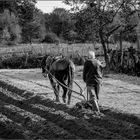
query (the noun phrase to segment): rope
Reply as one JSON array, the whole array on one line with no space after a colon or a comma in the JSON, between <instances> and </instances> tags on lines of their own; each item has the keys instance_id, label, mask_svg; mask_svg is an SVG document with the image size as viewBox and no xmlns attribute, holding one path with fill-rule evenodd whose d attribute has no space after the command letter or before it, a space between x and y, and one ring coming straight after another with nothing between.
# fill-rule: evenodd
<instances>
[{"instance_id":1,"label":"rope","mask_svg":"<svg viewBox=\"0 0 140 140\"><path fill-rule=\"evenodd\" d=\"M80 86L75 80L74 82L80 89L81 94L84 92Z\"/></svg>"},{"instance_id":2,"label":"rope","mask_svg":"<svg viewBox=\"0 0 140 140\"><path fill-rule=\"evenodd\" d=\"M19 78L18 76L18 78L10 75L10 76L6 74L0 73L2 75L10 77L15 79L24 80L28 82L30 82L37 85L47 88L50 88L48 89L54 90L54 89L48 86L43 85L36 82L30 81L31 80L26 80L22 78ZM81 95L84 99L85 101L86 99L84 95L82 95L82 93L77 92L62 84L64 86L68 89L78 94L79 95ZM55 79L56 79L56 82L57 80L60 84L61 82L59 82L59 81L51 74L54 78ZM81 88L80 85L79 87ZM84 88L84 90L83 93L85 90ZM76 82L75 81L75 83L76 83ZM77 85L78 85L78 84L77 83Z\"/></svg>"},{"instance_id":3,"label":"rope","mask_svg":"<svg viewBox=\"0 0 140 140\"><path fill-rule=\"evenodd\" d=\"M86 100L85 96L83 94L76 91L72 89L67 86L66 86L55 78L54 75L53 75L46 69L45 69L51 77L55 79L58 83L59 84L64 87L68 89L69 90L70 90L75 93L83 97L84 99L85 100ZM81 90L81 87L75 82L80 88Z\"/></svg>"}]
</instances>

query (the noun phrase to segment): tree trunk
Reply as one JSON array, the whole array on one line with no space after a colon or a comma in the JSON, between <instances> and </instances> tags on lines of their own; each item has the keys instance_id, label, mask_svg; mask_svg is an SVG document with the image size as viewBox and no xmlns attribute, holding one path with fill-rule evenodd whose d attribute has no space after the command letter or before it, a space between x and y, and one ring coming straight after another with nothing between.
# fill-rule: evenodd
<instances>
[{"instance_id":1,"label":"tree trunk","mask_svg":"<svg viewBox=\"0 0 140 140\"><path fill-rule=\"evenodd\" d=\"M123 52L122 39L122 32L120 32L119 39L120 47L120 51L121 55L120 58L121 56L120 64L122 68L123 58Z\"/></svg>"},{"instance_id":2,"label":"tree trunk","mask_svg":"<svg viewBox=\"0 0 140 140\"><path fill-rule=\"evenodd\" d=\"M105 42L103 38L103 34L101 29L99 32L100 40L101 38L101 43L103 47L105 60L106 64L106 69L109 73L110 70L109 59L107 48Z\"/></svg>"},{"instance_id":3,"label":"tree trunk","mask_svg":"<svg viewBox=\"0 0 140 140\"><path fill-rule=\"evenodd\" d=\"M108 36L106 42L107 46L107 50L109 50L109 38Z\"/></svg>"},{"instance_id":4,"label":"tree trunk","mask_svg":"<svg viewBox=\"0 0 140 140\"><path fill-rule=\"evenodd\" d=\"M137 49L140 53L140 22L136 28L137 40Z\"/></svg>"},{"instance_id":5,"label":"tree trunk","mask_svg":"<svg viewBox=\"0 0 140 140\"><path fill-rule=\"evenodd\" d=\"M140 35L138 33L137 35L137 49L139 53L140 51Z\"/></svg>"},{"instance_id":6,"label":"tree trunk","mask_svg":"<svg viewBox=\"0 0 140 140\"><path fill-rule=\"evenodd\" d=\"M30 42L30 46L32 43L32 37L30 35L30 41L29 39Z\"/></svg>"}]
</instances>

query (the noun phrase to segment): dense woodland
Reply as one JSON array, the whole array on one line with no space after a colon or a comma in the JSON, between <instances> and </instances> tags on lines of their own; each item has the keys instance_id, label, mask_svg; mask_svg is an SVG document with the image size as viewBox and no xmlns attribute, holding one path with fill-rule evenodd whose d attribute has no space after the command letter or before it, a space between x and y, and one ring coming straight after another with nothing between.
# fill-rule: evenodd
<instances>
[{"instance_id":1,"label":"dense woodland","mask_svg":"<svg viewBox=\"0 0 140 140\"><path fill-rule=\"evenodd\" d=\"M121 39L127 41L132 42L136 42L137 36L137 27L139 23L139 12L140 4L138 0L123 0L119 1L113 0L86 0L88 1L80 0L63 0L67 4L73 4L72 9L69 11L65 9L61 8L55 8L50 14L44 13L36 7L36 0L12 0L8 1L4 0L0 2L0 30L1 34L0 35L0 39L1 43L18 43L25 42L23 43L38 42L47 42L51 43L56 42L102 42L102 41L106 42L108 41L115 42L119 40L121 35Z\"/></svg>"}]
</instances>

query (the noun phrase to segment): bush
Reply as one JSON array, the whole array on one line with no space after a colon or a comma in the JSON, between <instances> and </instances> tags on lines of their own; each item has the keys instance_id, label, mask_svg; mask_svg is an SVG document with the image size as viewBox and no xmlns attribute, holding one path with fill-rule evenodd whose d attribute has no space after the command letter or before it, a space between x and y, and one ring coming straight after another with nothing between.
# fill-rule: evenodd
<instances>
[{"instance_id":1,"label":"bush","mask_svg":"<svg viewBox=\"0 0 140 140\"><path fill-rule=\"evenodd\" d=\"M32 68L38 68L40 67L40 63L38 59L37 60L38 55L34 56L36 55L31 55L27 57L26 55L19 56L15 54L12 55L12 56L4 58L1 58L0 64L0 68L6 68L17 69Z\"/></svg>"},{"instance_id":2,"label":"bush","mask_svg":"<svg viewBox=\"0 0 140 140\"><path fill-rule=\"evenodd\" d=\"M5 69L23 69L36 68L40 68L40 66L41 60L37 59L40 57L40 54L29 54L28 56L25 54L20 55L14 54L13 55L5 57L0 57L0 69L4 68ZM74 55L70 55L69 58L73 60L71 61L73 61L75 65L83 65L85 61L85 58L81 56Z\"/></svg>"},{"instance_id":3,"label":"bush","mask_svg":"<svg viewBox=\"0 0 140 140\"><path fill-rule=\"evenodd\" d=\"M73 64L79 65L83 65L85 61L85 58L81 57L73 56L72 61L75 63Z\"/></svg>"},{"instance_id":4,"label":"bush","mask_svg":"<svg viewBox=\"0 0 140 140\"><path fill-rule=\"evenodd\" d=\"M55 33L47 33L47 35L46 35L44 40L41 42L50 43L59 43L59 39Z\"/></svg>"}]
</instances>

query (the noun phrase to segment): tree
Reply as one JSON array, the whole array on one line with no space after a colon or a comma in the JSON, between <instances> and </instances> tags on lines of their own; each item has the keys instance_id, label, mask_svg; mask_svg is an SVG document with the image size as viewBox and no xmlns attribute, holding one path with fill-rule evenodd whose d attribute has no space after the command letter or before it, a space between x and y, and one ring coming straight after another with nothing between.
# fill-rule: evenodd
<instances>
[{"instance_id":1,"label":"tree","mask_svg":"<svg viewBox=\"0 0 140 140\"><path fill-rule=\"evenodd\" d=\"M34 0L19 0L20 3L17 3L18 7L18 13L20 26L22 26L22 36L23 42L30 42L30 43L35 39L39 40L37 41L42 41L45 37L46 32L45 25L45 21L43 13L38 9L35 7L36 1Z\"/></svg>"},{"instance_id":2,"label":"tree","mask_svg":"<svg viewBox=\"0 0 140 140\"><path fill-rule=\"evenodd\" d=\"M85 23L84 30L84 34L86 31L89 35L90 32L95 32L95 35L92 37L95 37L97 32L97 34L103 47L105 59L107 65L107 69L109 69L109 63L108 52L106 42L108 39L110 35L111 35L119 29L122 28L123 32L128 24L129 18L130 17L138 10L139 10L139 0L85 0L76 0L78 1L72 0L65 0L63 1L67 4L72 4L72 3L77 6L79 4L84 4L84 8L79 10L79 12L78 12L82 19L84 23L81 25L84 25ZM114 22L115 18L119 15L121 17L119 20L119 22L115 23Z\"/></svg>"},{"instance_id":3,"label":"tree","mask_svg":"<svg viewBox=\"0 0 140 140\"><path fill-rule=\"evenodd\" d=\"M45 22L44 17L42 12L35 7L36 0L9 0L11 1L6 0L2 0L1 2L0 0L0 7L1 17L0 22L4 24L0 24L1 28L1 32L4 32L5 36L9 31L9 40L20 40L17 38L22 38L19 36L22 36L23 41L31 42L31 40L35 38L36 39L43 40L45 36L46 31L45 28Z\"/></svg>"},{"instance_id":4,"label":"tree","mask_svg":"<svg viewBox=\"0 0 140 140\"><path fill-rule=\"evenodd\" d=\"M46 35L45 21L45 19L44 15L40 10L36 9L35 18L36 23L40 24L39 25L39 33L38 37L40 41L44 40L44 39Z\"/></svg>"},{"instance_id":5,"label":"tree","mask_svg":"<svg viewBox=\"0 0 140 140\"><path fill-rule=\"evenodd\" d=\"M53 13L51 13L50 17L50 21L51 25L50 23L51 27L50 28L52 32L53 32L58 36L60 36L62 29L62 21L59 16Z\"/></svg>"},{"instance_id":6,"label":"tree","mask_svg":"<svg viewBox=\"0 0 140 140\"><path fill-rule=\"evenodd\" d=\"M21 4L21 6L20 4L18 9L19 21L21 27L22 25L22 38L23 42L30 42L31 44L32 38L34 38L35 36L35 39L39 29L39 27L37 23L35 22L34 18L34 14L36 10L35 5L35 3L31 1L31 2L27 0L24 0Z\"/></svg>"},{"instance_id":7,"label":"tree","mask_svg":"<svg viewBox=\"0 0 140 140\"><path fill-rule=\"evenodd\" d=\"M34 39L40 41L40 42L45 38L46 32L45 25L45 21L43 13L39 10L38 9L34 9L34 14L33 12L32 18L26 19L25 20L22 30L22 34L23 40L24 42L28 42L31 43Z\"/></svg>"},{"instance_id":8,"label":"tree","mask_svg":"<svg viewBox=\"0 0 140 140\"><path fill-rule=\"evenodd\" d=\"M70 37L72 36L70 35L73 31L74 32L75 27L74 23L75 24L73 20L72 21L72 17L71 13L63 8L55 8L51 14L47 14L43 15L45 16L46 24L45 22L46 26L46 30L49 32L53 32L59 37L64 39L65 40L69 40L67 41L73 40L74 35L71 39Z\"/></svg>"},{"instance_id":9,"label":"tree","mask_svg":"<svg viewBox=\"0 0 140 140\"><path fill-rule=\"evenodd\" d=\"M26 42L32 43L33 39L37 39L39 34L39 27L38 23L34 22L28 22L30 23L26 23L23 28L22 31L23 41Z\"/></svg>"},{"instance_id":10,"label":"tree","mask_svg":"<svg viewBox=\"0 0 140 140\"><path fill-rule=\"evenodd\" d=\"M51 19L50 14L46 13L44 15L45 25L46 31L49 32L51 31L51 24L50 19L50 17Z\"/></svg>"},{"instance_id":11,"label":"tree","mask_svg":"<svg viewBox=\"0 0 140 140\"><path fill-rule=\"evenodd\" d=\"M21 37L21 29L18 22L18 19L13 12L11 12L7 9L6 8L3 12L3 13L0 14L0 23L1 33L2 31L1 35L2 41L3 42L7 43L11 41L14 43L15 42L19 42Z\"/></svg>"}]
</instances>

